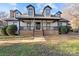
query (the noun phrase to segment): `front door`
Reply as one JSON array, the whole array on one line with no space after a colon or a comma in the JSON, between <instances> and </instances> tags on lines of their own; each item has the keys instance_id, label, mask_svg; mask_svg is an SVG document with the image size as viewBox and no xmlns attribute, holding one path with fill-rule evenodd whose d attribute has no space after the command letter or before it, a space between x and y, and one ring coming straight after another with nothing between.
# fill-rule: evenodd
<instances>
[{"instance_id":1,"label":"front door","mask_svg":"<svg viewBox=\"0 0 79 59\"><path fill-rule=\"evenodd\" d=\"M36 30L40 30L40 22L36 22L35 24L36 28Z\"/></svg>"}]
</instances>

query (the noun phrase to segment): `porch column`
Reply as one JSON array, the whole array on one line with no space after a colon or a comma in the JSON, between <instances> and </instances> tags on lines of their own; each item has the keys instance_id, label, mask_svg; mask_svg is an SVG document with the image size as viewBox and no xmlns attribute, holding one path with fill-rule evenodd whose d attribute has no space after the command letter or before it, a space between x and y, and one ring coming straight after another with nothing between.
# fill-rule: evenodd
<instances>
[{"instance_id":1,"label":"porch column","mask_svg":"<svg viewBox=\"0 0 79 59\"><path fill-rule=\"evenodd\" d=\"M18 31L20 36L20 18L19 20L19 30Z\"/></svg>"},{"instance_id":2,"label":"porch column","mask_svg":"<svg viewBox=\"0 0 79 59\"><path fill-rule=\"evenodd\" d=\"M46 21L46 31L47 29L47 19Z\"/></svg>"},{"instance_id":3,"label":"porch column","mask_svg":"<svg viewBox=\"0 0 79 59\"><path fill-rule=\"evenodd\" d=\"M60 24L58 19L57 21L58 29L57 27L58 30L58 34L59 32L59 28Z\"/></svg>"},{"instance_id":4,"label":"porch column","mask_svg":"<svg viewBox=\"0 0 79 59\"><path fill-rule=\"evenodd\" d=\"M53 22L55 21L52 21L52 25L51 26L52 30L54 30Z\"/></svg>"},{"instance_id":5,"label":"porch column","mask_svg":"<svg viewBox=\"0 0 79 59\"><path fill-rule=\"evenodd\" d=\"M7 27L8 25L8 21L6 21L7 23Z\"/></svg>"},{"instance_id":6,"label":"porch column","mask_svg":"<svg viewBox=\"0 0 79 59\"><path fill-rule=\"evenodd\" d=\"M43 19L42 21L42 27L43 37L44 35L43 24Z\"/></svg>"},{"instance_id":7,"label":"porch column","mask_svg":"<svg viewBox=\"0 0 79 59\"><path fill-rule=\"evenodd\" d=\"M30 28L30 32L32 30L31 26L32 24L31 23L31 19L30 21L30 26L29 24Z\"/></svg>"},{"instance_id":8,"label":"porch column","mask_svg":"<svg viewBox=\"0 0 79 59\"><path fill-rule=\"evenodd\" d=\"M36 19L33 19L33 24L34 22L33 27L33 38L35 35L34 36L35 33L35 24L34 20Z\"/></svg>"}]
</instances>

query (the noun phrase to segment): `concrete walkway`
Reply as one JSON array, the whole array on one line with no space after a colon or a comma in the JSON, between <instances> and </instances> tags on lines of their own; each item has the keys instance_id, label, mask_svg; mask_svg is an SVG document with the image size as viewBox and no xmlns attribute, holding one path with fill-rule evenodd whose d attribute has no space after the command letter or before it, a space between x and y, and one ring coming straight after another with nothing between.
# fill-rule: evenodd
<instances>
[{"instance_id":1,"label":"concrete walkway","mask_svg":"<svg viewBox=\"0 0 79 59\"><path fill-rule=\"evenodd\" d=\"M0 45L4 44L8 44L17 43L25 43L38 42L45 42L46 41L44 37L34 37L34 39L30 40L9 40L1 41L0 39Z\"/></svg>"}]
</instances>

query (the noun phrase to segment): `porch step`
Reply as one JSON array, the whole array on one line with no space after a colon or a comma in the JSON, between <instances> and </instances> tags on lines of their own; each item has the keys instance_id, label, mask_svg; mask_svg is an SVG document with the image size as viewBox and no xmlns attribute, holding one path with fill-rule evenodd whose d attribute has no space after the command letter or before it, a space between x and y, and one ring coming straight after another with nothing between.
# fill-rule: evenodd
<instances>
[{"instance_id":1,"label":"porch step","mask_svg":"<svg viewBox=\"0 0 79 59\"><path fill-rule=\"evenodd\" d=\"M41 36L43 36L43 32L39 30L36 30L34 33L35 38L36 37Z\"/></svg>"}]
</instances>

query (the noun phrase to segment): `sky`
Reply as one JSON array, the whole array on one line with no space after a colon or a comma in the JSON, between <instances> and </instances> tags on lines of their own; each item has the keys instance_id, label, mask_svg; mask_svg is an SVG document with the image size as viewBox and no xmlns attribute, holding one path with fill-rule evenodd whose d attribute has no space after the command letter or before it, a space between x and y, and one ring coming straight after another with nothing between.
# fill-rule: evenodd
<instances>
[{"instance_id":1,"label":"sky","mask_svg":"<svg viewBox=\"0 0 79 59\"><path fill-rule=\"evenodd\" d=\"M38 14L43 11L43 8L47 5L51 6L52 8L52 12L51 10L52 14L54 14L58 11L62 11L63 7L64 7L64 3L0 3L0 11L4 11L8 13L9 13L10 10L18 9L21 13L27 13L27 8L26 7L30 4L34 6L35 8L36 13Z\"/></svg>"}]
</instances>

